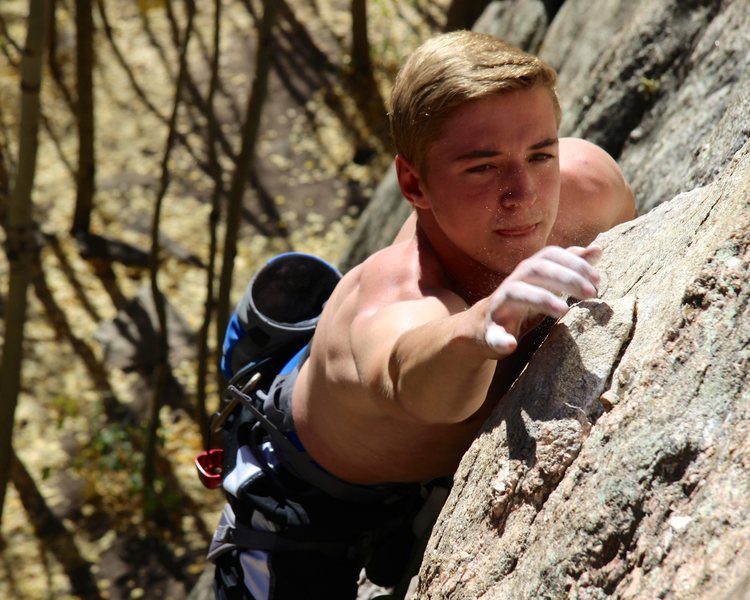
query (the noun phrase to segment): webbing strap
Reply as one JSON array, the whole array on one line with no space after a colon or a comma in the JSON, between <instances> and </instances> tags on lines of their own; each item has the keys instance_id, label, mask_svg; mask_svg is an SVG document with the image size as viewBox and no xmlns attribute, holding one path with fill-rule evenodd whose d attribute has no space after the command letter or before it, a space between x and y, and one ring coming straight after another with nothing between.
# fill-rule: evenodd
<instances>
[{"instance_id":1,"label":"webbing strap","mask_svg":"<svg viewBox=\"0 0 750 600\"><path fill-rule=\"evenodd\" d=\"M257 530L238 523L234 526L226 525L219 526L215 532L213 540L221 544L228 544L241 549L258 550L268 552L314 552L337 556L345 556L353 559L359 551L363 541L357 542L323 541L308 541L292 538L281 532Z\"/></svg>"},{"instance_id":2,"label":"webbing strap","mask_svg":"<svg viewBox=\"0 0 750 600\"><path fill-rule=\"evenodd\" d=\"M313 460L308 453L300 450L255 406L251 398L231 384L227 389L230 395L238 400L248 409L268 435L274 447L279 453L282 464L307 482L337 499L349 502L382 502L388 497L398 493L398 490L382 489L351 484L337 478L323 471Z\"/></svg>"}]
</instances>

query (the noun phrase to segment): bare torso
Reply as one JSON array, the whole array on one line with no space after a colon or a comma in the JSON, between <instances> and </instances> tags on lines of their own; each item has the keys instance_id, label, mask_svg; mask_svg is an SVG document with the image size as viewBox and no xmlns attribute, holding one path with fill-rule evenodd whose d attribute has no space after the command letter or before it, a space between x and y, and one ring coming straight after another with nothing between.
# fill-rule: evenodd
<instances>
[{"instance_id":1,"label":"bare torso","mask_svg":"<svg viewBox=\"0 0 750 600\"><path fill-rule=\"evenodd\" d=\"M353 321L364 312L375 311L398 302L423 299L433 291L445 287L440 268L424 251L420 254L416 239L412 238L384 249L350 272L336 289L325 310L317 329L310 357L301 370L295 389L293 402L295 426L305 447L318 463L342 479L362 484L401 481L419 481L452 474L497 400L510 386L529 356L520 351L498 364L493 382L482 407L469 418L458 423L426 423L416 419L377 393L369 393L363 386L352 354L350 336Z\"/></svg>"}]
</instances>

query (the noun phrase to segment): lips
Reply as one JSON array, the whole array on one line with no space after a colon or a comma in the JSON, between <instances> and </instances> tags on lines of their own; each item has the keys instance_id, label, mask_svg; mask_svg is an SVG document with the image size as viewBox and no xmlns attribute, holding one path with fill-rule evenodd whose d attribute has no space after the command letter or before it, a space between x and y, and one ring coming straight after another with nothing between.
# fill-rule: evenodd
<instances>
[{"instance_id":1,"label":"lips","mask_svg":"<svg viewBox=\"0 0 750 600\"><path fill-rule=\"evenodd\" d=\"M520 225L512 227L507 227L495 230L495 233L504 237L523 237L531 234L535 232L538 225L537 223L526 225Z\"/></svg>"}]
</instances>

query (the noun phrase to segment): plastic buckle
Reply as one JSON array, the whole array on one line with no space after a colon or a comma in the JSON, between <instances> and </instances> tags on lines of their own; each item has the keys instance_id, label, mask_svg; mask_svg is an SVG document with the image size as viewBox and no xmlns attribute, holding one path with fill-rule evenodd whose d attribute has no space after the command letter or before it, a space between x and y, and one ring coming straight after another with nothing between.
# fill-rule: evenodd
<instances>
[{"instance_id":1,"label":"plastic buckle","mask_svg":"<svg viewBox=\"0 0 750 600\"><path fill-rule=\"evenodd\" d=\"M222 482L223 458L223 449L219 448L202 451L195 459L195 463L201 483L206 487L210 489L215 489L221 486Z\"/></svg>"}]
</instances>

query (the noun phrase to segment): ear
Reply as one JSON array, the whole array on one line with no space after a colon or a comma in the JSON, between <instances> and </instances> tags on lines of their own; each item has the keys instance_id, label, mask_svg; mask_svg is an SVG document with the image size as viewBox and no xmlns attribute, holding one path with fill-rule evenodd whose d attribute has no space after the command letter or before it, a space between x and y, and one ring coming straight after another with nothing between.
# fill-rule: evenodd
<instances>
[{"instance_id":1,"label":"ear","mask_svg":"<svg viewBox=\"0 0 750 600\"><path fill-rule=\"evenodd\" d=\"M426 199L423 191L424 187L424 183L416 168L408 161L400 155L396 155L395 162L397 176L401 192L410 204L416 208L421 208L425 209L430 207Z\"/></svg>"}]
</instances>

